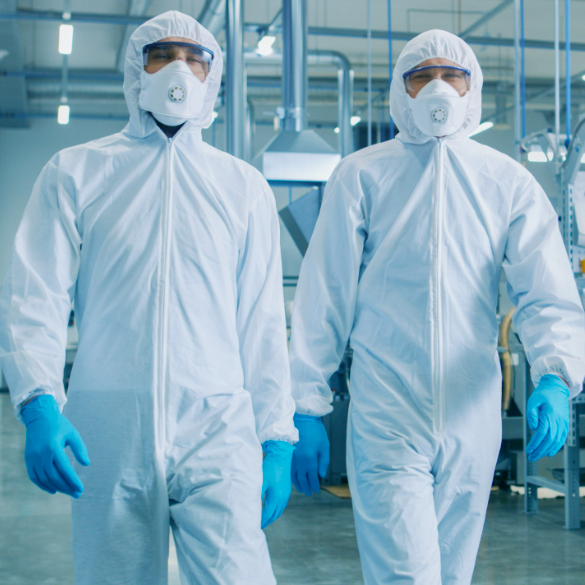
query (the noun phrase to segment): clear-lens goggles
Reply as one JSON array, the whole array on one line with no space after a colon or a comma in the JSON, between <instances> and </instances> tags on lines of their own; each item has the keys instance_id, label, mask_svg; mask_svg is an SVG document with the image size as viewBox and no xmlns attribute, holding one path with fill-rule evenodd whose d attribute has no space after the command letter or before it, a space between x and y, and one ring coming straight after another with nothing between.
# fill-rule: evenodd
<instances>
[{"instance_id":1,"label":"clear-lens goggles","mask_svg":"<svg viewBox=\"0 0 585 585\"><path fill-rule=\"evenodd\" d=\"M414 69L405 73L403 76L405 83L407 89L416 94L426 85L431 81L435 79L440 79L448 83L453 87L463 96L470 88L470 79L471 71L454 66L436 65L432 65Z\"/></svg>"},{"instance_id":2,"label":"clear-lens goggles","mask_svg":"<svg viewBox=\"0 0 585 585\"><path fill-rule=\"evenodd\" d=\"M209 73L214 56L213 51L202 46L186 42L157 42L144 46L143 51L143 65L145 70L149 73L154 73L175 60L182 58L198 78L204 81Z\"/></svg>"}]
</instances>

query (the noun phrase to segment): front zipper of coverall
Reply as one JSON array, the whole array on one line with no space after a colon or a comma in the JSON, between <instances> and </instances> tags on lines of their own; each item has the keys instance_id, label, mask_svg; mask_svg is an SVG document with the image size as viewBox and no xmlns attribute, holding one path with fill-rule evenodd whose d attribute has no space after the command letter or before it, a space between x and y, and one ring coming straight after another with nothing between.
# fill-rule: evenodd
<instances>
[{"instance_id":1,"label":"front zipper of coverall","mask_svg":"<svg viewBox=\"0 0 585 585\"><path fill-rule=\"evenodd\" d=\"M433 219L432 238L433 254L431 258L432 281L433 285L431 289L431 301L433 309L431 314L432 324L432 375L433 429L435 433L443 432L443 412L444 408L443 383L443 373L442 369L443 355L441 339L442 327L441 291L442 287L442 259L444 188L443 140L439 139L435 152L435 179L433 183Z\"/></svg>"},{"instance_id":2,"label":"front zipper of coverall","mask_svg":"<svg viewBox=\"0 0 585 585\"><path fill-rule=\"evenodd\" d=\"M157 345L158 349L157 378L157 398L158 420L157 431L159 435L158 447L163 449L166 438L166 422L165 418L166 404L167 341L168 329L168 309L171 243L173 207L173 175L172 171L174 150L171 139L168 139L166 150L166 168L165 187L163 196L161 221L162 227L159 267L159 282L160 292L159 297L158 334Z\"/></svg>"}]
</instances>

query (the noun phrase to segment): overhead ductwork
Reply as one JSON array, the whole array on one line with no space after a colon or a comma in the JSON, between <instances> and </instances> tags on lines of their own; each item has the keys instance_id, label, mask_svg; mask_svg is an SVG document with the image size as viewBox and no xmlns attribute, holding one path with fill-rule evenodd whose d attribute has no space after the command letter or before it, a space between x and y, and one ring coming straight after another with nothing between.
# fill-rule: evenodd
<instances>
[{"instance_id":1,"label":"overhead ductwork","mask_svg":"<svg viewBox=\"0 0 585 585\"><path fill-rule=\"evenodd\" d=\"M211 32L215 36L224 28L226 20L226 0L207 0L200 13L197 19L199 23Z\"/></svg>"},{"instance_id":2,"label":"overhead ductwork","mask_svg":"<svg viewBox=\"0 0 585 585\"><path fill-rule=\"evenodd\" d=\"M269 181L298 182L326 182L340 159L340 154L314 131L307 129L307 31L306 0L283 0L283 116L281 122L282 129L274 138L255 158L253 163Z\"/></svg>"},{"instance_id":3,"label":"overhead ductwork","mask_svg":"<svg viewBox=\"0 0 585 585\"><path fill-rule=\"evenodd\" d=\"M351 118L353 110L354 74L350 61L344 54L334 51L310 51L307 60L309 66L333 66L337 68L338 88L338 117L339 139L339 148L342 158L353 152L353 128L351 124ZM261 55L255 51L249 51L244 54L246 65L281 65L283 60L282 54L275 52L269 55Z\"/></svg>"}]
</instances>

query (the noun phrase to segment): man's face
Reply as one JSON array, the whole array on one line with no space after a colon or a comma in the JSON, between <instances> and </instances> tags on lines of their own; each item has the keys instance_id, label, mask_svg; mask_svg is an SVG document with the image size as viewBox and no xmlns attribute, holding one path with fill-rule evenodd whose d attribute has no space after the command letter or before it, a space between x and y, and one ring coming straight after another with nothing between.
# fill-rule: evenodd
<instances>
[{"instance_id":1,"label":"man's face","mask_svg":"<svg viewBox=\"0 0 585 585\"><path fill-rule=\"evenodd\" d=\"M414 73L405 80L405 89L410 97L415 98L418 93L426 84L435 79L440 79L452 85L459 93L462 96L466 94L469 88L469 76L464 73L456 63L447 59L441 58L433 58L424 61L413 68ZM421 71L415 71L425 67L435 67ZM437 67L442 65L458 69L453 69Z\"/></svg>"},{"instance_id":2,"label":"man's face","mask_svg":"<svg viewBox=\"0 0 585 585\"><path fill-rule=\"evenodd\" d=\"M190 68L194 74L200 81L204 82L210 70L211 62L210 55L201 49L199 44L189 39L178 37L167 37L158 42L163 43L181 43L176 45L154 46L148 53L144 65L144 70L149 74L155 73L173 61L180 60L184 61ZM182 44L187 44L193 47L185 46Z\"/></svg>"}]
</instances>

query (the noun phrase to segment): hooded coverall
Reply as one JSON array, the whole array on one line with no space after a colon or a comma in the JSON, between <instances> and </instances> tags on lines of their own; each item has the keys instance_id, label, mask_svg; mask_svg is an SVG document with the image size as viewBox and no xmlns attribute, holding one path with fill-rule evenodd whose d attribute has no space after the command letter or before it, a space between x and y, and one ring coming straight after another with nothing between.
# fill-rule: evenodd
<instances>
[{"instance_id":1,"label":"hooded coverall","mask_svg":"<svg viewBox=\"0 0 585 585\"><path fill-rule=\"evenodd\" d=\"M90 467L76 467L86 492L72 503L75 577L76 585L167 585L169 524L173 531L183 584L268 585L275 583L264 535L261 529L262 443L269 440L296 441L288 364L277 212L272 193L263 177L249 165L202 142L201 129L210 125L222 75L222 52L212 35L192 18L177 12L167 12L140 26L131 37L126 56L124 88L131 121L120 133L59 152L47 164L37 181L18 232L0 303L0 359L18 415L21 403L38 393L52 394L89 447ZM184 37L214 51L203 110L170 140L138 104L143 46L167 37ZM79 328L79 344L66 398L62 381L68 319L73 299Z\"/></svg>"},{"instance_id":2,"label":"hooded coverall","mask_svg":"<svg viewBox=\"0 0 585 585\"><path fill-rule=\"evenodd\" d=\"M534 385L546 374L557 374L567 381L572 397L580 391L585 372L585 317L553 207L538 183L524 167L501 153L468 138L481 120L482 73L473 51L463 40L449 33L433 29L408 42L396 64L390 94L391 114L400 130L398 138L355 152L338 165L327 185L322 207L301 271L293 307L290 356L293 394L299 414L322 416L331 411L332 395L327 383L339 364L349 339L353 352L347 448L348 476L366 585L470 585L501 441L501 372L498 355L497 307L501 269L505 270L511 298L517 308L514 320L531 365ZM440 139L426 136L415 126L402 75L427 59L443 57L472 72L466 121L457 133Z\"/></svg>"}]
</instances>

